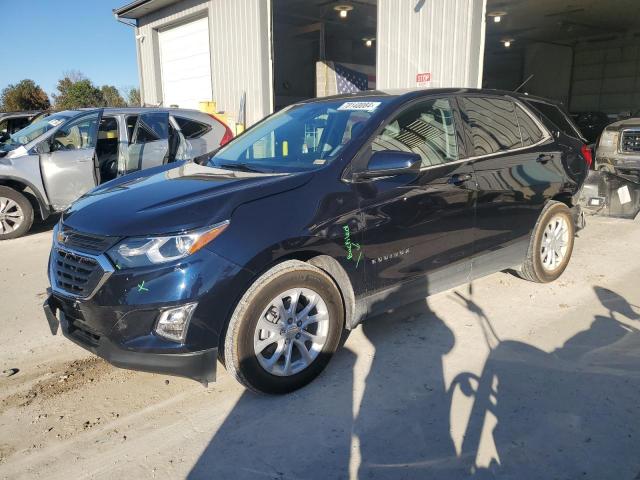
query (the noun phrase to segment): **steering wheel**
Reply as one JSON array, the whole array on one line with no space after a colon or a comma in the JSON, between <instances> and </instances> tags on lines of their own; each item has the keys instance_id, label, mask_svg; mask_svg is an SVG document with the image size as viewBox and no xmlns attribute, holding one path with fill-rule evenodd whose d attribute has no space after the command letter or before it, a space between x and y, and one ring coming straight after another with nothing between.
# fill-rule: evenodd
<instances>
[{"instance_id":1,"label":"steering wheel","mask_svg":"<svg viewBox=\"0 0 640 480\"><path fill-rule=\"evenodd\" d=\"M65 150L69 149L67 147L58 140L57 139L53 139L51 146L53 151Z\"/></svg>"}]
</instances>

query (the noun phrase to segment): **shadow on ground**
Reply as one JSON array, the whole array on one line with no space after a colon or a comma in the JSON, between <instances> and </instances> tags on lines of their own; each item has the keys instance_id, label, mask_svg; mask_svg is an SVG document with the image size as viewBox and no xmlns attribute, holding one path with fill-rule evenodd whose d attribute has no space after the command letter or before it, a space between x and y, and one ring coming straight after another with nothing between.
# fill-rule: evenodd
<instances>
[{"instance_id":1,"label":"shadow on ground","mask_svg":"<svg viewBox=\"0 0 640 480\"><path fill-rule=\"evenodd\" d=\"M481 374L459 373L448 387L443 377L443 357L454 347L455 335L423 300L393 313L363 323L364 333L376 350L361 398L354 398L354 366L358 355L347 349L339 350L325 374L305 389L285 397L260 397L247 392L243 395L193 467L188 478L387 478L453 479L460 478L505 478L520 479L561 478L635 478L640 470L640 336L633 324L640 319L640 309L609 289L595 287L595 294L610 313L594 318L589 328L577 334L550 354L523 342L499 339L483 309L468 296L457 293L455 298L470 310L483 328L484 338L490 352ZM459 417L459 400L471 407L457 447L451 432L452 413ZM494 453L486 461L486 451Z\"/></svg>"}]
</instances>

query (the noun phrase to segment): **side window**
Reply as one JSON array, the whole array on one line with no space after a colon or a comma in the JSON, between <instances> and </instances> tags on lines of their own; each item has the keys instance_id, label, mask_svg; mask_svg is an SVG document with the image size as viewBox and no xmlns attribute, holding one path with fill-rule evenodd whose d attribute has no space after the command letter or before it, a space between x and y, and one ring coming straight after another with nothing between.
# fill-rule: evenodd
<instances>
[{"instance_id":1,"label":"side window","mask_svg":"<svg viewBox=\"0 0 640 480\"><path fill-rule=\"evenodd\" d=\"M51 139L51 151L64 150L74 150L79 149L94 148L96 144L98 121L98 112L70 122L62 127L55 133Z\"/></svg>"},{"instance_id":2,"label":"side window","mask_svg":"<svg viewBox=\"0 0 640 480\"><path fill-rule=\"evenodd\" d=\"M198 138L205 134L211 130L211 126L200 122L179 117L174 117L181 131L185 138L189 139L193 139Z\"/></svg>"},{"instance_id":3,"label":"side window","mask_svg":"<svg viewBox=\"0 0 640 480\"><path fill-rule=\"evenodd\" d=\"M522 143L515 111L514 102L499 98L477 97L464 97L462 101L464 108L464 114L471 131L474 149L474 155L478 156L485 155L522 147Z\"/></svg>"},{"instance_id":4,"label":"side window","mask_svg":"<svg viewBox=\"0 0 640 480\"><path fill-rule=\"evenodd\" d=\"M536 144L544 138L544 134L533 120L530 115L525 112L523 108L516 104L516 112L522 138L523 145L528 146Z\"/></svg>"},{"instance_id":5,"label":"side window","mask_svg":"<svg viewBox=\"0 0 640 480\"><path fill-rule=\"evenodd\" d=\"M8 132L8 120L4 119L6 120L0 121L0 133Z\"/></svg>"},{"instance_id":6,"label":"side window","mask_svg":"<svg viewBox=\"0 0 640 480\"><path fill-rule=\"evenodd\" d=\"M15 118L9 121L9 132L12 134L22 129L27 126L30 122L28 117L22 117L20 118Z\"/></svg>"},{"instance_id":7,"label":"side window","mask_svg":"<svg viewBox=\"0 0 640 480\"><path fill-rule=\"evenodd\" d=\"M398 150L420 154L422 161L422 168L458 160L458 152L453 112L449 100L444 97L432 100L421 102L400 113L397 117L384 127L383 131L375 138L372 144L372 151L391 150Z\"/></svg>"},{"instance_id":8,"label":"side window","mask_svg":"<svg viewBox=\"0 0 640 480\"><path fill-rule=\"evenodd\" d=\"M137 126L134 135L135 136L134 141L137 144L142 144L160 140L164 140L168 138L168 113L155 112L153 113L147 113L139 115Z\"/></svg>"},{"instance_id":9,"label":"side window","mask_svg":"<svg viewBox=\"0 0 640 480\"><path fill-rule=\"evenodd\" d=\"M557 128L565 134L578 139L580 135L576 128L571 124L569 120L559 107L549 104L529 100L528 105L536 109L549 121ZM546 119L542 118L543 122Z\"/></svg>"}]
</instances>

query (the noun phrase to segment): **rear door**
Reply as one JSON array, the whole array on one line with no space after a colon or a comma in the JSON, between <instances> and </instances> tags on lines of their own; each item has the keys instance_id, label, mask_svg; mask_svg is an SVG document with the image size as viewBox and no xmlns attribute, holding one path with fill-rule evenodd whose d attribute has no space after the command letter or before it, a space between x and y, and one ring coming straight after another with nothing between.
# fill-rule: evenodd
<instances>
[{"instance_id":1,"label":"rear door","mask_svg":"<svg viewBox=\"0 0 640 480\"><path fill-rule=\"evenodd\" d=\"M562 157L549 133L519 104L507 97L469 95L460 98L470 145L474 155L473 166L478 187L477 198L473 275L477 276L518 265L522 262L528 246L531 231L545 203L559 191L563 180L563 169L557 162Z\"/></svg>"},{"instance_id":2,"label":"rear door","mask_svg":"<svg viewBox=\"0 0 640 480\"><path fill-rule=\"evenodd\" d=\"M51 204L55 210L62 210L82 195L96 186L95 169L96 162L95 155L98 128L102 114L102 109L72 119L63 125L39 145L41 166L44 185Z\"/></svg>"},{"instance_id":3,"label":"rear door","mask_svg":"<svg viewBox=\"0 0 640 480\"><path fill-rule=\"evenodd\" d=\"M397 289L391 298L369 305L370 311L422 298L433 292L464 282L469 277L473 244L474 204L475 184L473 180L473 170L465 156L456 128L459 120L453 99L445 97L421 100L411 104L392 117L380 130L371 143L368 154L381 150L413 152L422 156L422 167L418 176L404 175L381 178L359 184L361 208L365 225L363 250L367 260L366 273L369 292L383 294L391 288Z\"/></svg>"},{"instance_id":4,"label":"rear door","mask_svg":"<svg viewBox=\"0 0 640 480\"><path fill-rule=\"evenodd\" d=\"M141 113L137 117L127 117L127 126L128 130L132 130L129 144L127 150L124 168L121 174L133 172L160 165L166 162L169 156L169 116L168 112L157 111ZM130 124L135 120L135 125Z\"/></svg>"}]
</instances>

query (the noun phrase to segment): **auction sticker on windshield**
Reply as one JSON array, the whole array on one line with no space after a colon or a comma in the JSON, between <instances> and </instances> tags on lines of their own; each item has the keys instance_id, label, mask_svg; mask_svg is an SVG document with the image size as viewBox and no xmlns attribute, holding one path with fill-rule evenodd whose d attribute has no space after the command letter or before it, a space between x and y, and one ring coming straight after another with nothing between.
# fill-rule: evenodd
<instances>
[{"instance_id":1,"label":"auction sticker on windshield","mask_svg":"<svg viewBox=\"0 0 640 480\"><path fill-rule=\"evenodd\" d=\"M49 125L55 127L61 124L62 122L62 120L58 119L53 119L49 121L48 120Z\"/></svg>"},{"instance_id":2,"label":"auction sticker on windshield","mask_svg":"<svg viewBox=\"0 0 640 480\"><path fill-rule=\"evenodd\" d=\"M354 101L350 102L345 102L337 109L343 111L364 111L373 112L382 102L365 102Z\"/></svg>"}]
</instances>

